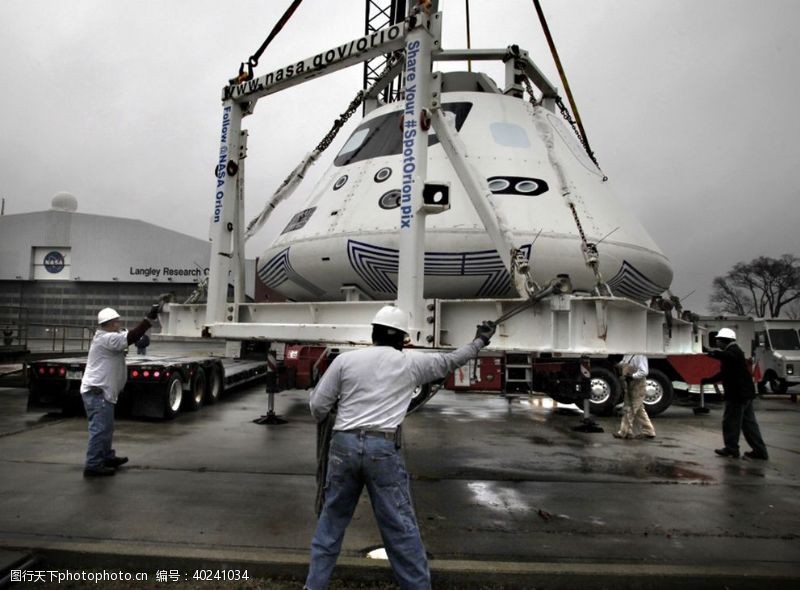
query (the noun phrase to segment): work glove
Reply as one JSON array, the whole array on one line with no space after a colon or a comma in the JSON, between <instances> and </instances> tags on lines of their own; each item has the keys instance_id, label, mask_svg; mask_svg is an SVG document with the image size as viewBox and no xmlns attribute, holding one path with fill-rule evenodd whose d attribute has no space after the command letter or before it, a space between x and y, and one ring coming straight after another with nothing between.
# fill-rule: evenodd
<instances>
[{"instance_id":1,"label":"work glove","mask_svg":"<svg viewBox=\"0 0 800 590\"><path fill-rule=\"evenodd\" d=\"M491 337L495 334L496 329L496 325L491 321L485 321L478 325L475 338L479 338L483 341L485 345L489 345Z\"/></svg>"},{"instance_id":2,"label":"work glove","mask_svg":"<svg viewBox=\"0 0 800 590\"><path fill-rule=\"evenodd\" d=\"M162 303L157 303L153 304L146 315L146 318L152 321L158 320L158 314L162 308Z\"/></svg>"}]
</instances>

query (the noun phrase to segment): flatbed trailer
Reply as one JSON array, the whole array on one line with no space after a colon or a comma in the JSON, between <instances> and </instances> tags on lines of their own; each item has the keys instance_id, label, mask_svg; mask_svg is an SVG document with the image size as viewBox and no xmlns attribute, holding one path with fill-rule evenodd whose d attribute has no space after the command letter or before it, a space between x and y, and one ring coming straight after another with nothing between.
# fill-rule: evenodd
<instances>
[{"instance_id":1,"label":"flatbed trailer","mask_svg":"<svg viewBox=\"0 0 800 590\"><path fill-rule=\"evenodd\" d=\"M238 386L264 377L268 371L266 361L242 359L204 355L178 356L129 355L126 360L128 379L119 401L119 407L133 416L166 419L172 419L182 411L194 411L205 405L215 404L224 392ZM80 385L87 362L86 357L37 360L28 367L29 392L28 409L37 408L71 411L81 408Z\"/></svg>"}]
</instances>

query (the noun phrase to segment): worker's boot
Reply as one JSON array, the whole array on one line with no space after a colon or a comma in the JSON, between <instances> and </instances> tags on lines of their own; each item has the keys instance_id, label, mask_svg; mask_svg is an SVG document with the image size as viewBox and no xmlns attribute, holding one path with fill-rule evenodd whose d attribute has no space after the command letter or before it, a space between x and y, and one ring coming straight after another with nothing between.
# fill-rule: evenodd
<instances>
[{"instance_id":1,"label":"worker's boot","mask_svg":"<svg viewBox=\"0 0 800 590\"><path fill-rule=\"evenodd\" d=\"M113 457L104 461L104 465L107 467L114 468L114 469L128 462L129 459L126 457Z\"/></svg>"},{"instance_id":2,"label":"worker's boot","mask_svg":"<svg viewBox=\"0 0 800 590\"><path fill-rule=\"evenodd\" d=\"M739 458L739 452L726 447L719 449L715 449L715 453L720 456L724 457L735 458Z\"/></svg>"}]
</instances>

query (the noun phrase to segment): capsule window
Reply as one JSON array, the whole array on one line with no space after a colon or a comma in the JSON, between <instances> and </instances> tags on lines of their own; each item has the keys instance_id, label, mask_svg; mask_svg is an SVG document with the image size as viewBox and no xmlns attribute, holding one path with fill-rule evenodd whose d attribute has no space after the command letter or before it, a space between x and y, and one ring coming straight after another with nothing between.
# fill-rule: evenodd
<instances>
[{"instance_id":1,"label":"capsule window","mask_svg":"<svg viewBox=\"0 0 800 590\"><path fill-rule=\"evenodd\" d=\"M377 171L374 177L375 182L380 183L385 181L391 176L392 172L391 168L385 167Z\"/></svg>"},{"instance_id":2,"label":"capsule window","mask_svg":"<svg viewBox=\"0 0 800 590\"><path fill-rule=\"evenodd\" d=\"M386 192L382 195L379 200L379 206L383 209L388 210L397 208L400 206L401 198L401 191L397 189Z\"/></svg>"},{"instance_id":3,"label":"capsule window","mask_svg":"<svg viewBox=\"0 0 800 590\"><path fill-rule=\"evenodd\" d=\"M509 176L501 177L488 177L487 182L489 188L493 194L501 194L525 196L536 196L547 192L549 189L548 183L541 179L530 178Z\"/></svg>"},{"instance_id":4,"label":"capsule window","mask_svg":"<svg viewBox=\"0 0 800 590\"><path fill-rule=\"evenodd\" d=\"M333 164L337 167L379 157L398 155L403 153L402 111L398 110L370 119L362 124L353 134L336 157ZM464 102L456 102L442 104L442 110L454 114L456 130L460 131L472 107L472 103ZM429 147L437 144L440 140L433 134L429 133L427 138Z\"/></svg>"},{"instance_id":5,"label":"capsule window","mask_svg":"<svg viewBox=\"0 0 800 590\"><path fill-rule=\"evenodd\" d=\"M488 185L490 190L494 193L499 193L505 191L510 186L510 182L503 178L495 178L489 180Z\"/></svg>"},{"instance_id":6,"label":"capsule window","mask_svg":"<svg viewBox=\"0 0 800 590\"><path fill-rule=\"evenodd\" d=\"M333 186L333 190L338 190L343 187L346 183L348 179L348 175L343 175L336 180Z\"/></svg>"},{"instance_id":7,"label":"capsule window","mask_svg":"<svg viewBox=\"0 0 800 590\"><path fill-rule=\"evenodd\" d=\"M500 122L490 123L490 130L495 143L501 146L515 148L526 148L530 147L530 142L524 129L520 126L515 124Z\"/></svg>"},{"instance_id":8,"label":"capsule window","mask_svg":"<svg viewBox=\"0 0 800 590\"><path fill-rule=\"evenodd\" d=\"M527 194L535 192L539 187L538 182L531 180L524 180L516 183L515 187L516 191L520 193Z\"/></svg>"},{"instance_id":9,"label":"capsule window","mask_svg":"<svg viewBox=\"0 0 800 590\"><path fill-rule=\"evenodd\" d=\"M368 128L363 128L355 131L342 148L339 154L341 157L355 151L363 145L369 133L370 129Z\"/></svg>"}]
</instances>

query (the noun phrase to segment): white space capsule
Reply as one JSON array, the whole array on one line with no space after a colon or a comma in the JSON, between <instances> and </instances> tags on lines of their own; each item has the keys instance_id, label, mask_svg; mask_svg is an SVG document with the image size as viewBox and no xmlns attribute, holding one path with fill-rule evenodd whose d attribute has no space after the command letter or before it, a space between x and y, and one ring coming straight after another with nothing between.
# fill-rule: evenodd
<instances>
[{"instance_id":1,"label":"white space capsule","mask_svg":"<svg viewBox=\"0 0 800 590\"><path fill-rule=\"evenodd\" d=\"M562 190L565 182L588 242L596 242L608 235L598 246L601 273L614 294L642 301L667 289L673 277L669 262L639 222L618 202L597 166L592 162L561 115L517 97L503 95L484 74L444 74L442 100L444 110L452 113L471 164L488 183L490 198L501 211L513 233L515 245L529 256L537 283L544 283L561 273L569 274L575 291L591 291L597 281L584 260L578 226ZM402 101L381 107L368 114L342 147L333 164L270 247L260 257L257 272L264 283L294 301L343 300L342 287L354 285L374 299L393 299L396 295L399 254L400 200L402 168L400 119L404 105ZM489 298L518 296L497 252L432 128L429 139L428 181L450 184L450 210L427 217L425 251L425 298Z\"/></svg>"}]
</instances>

